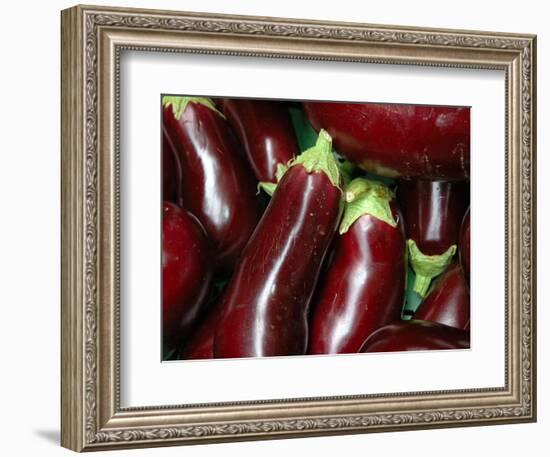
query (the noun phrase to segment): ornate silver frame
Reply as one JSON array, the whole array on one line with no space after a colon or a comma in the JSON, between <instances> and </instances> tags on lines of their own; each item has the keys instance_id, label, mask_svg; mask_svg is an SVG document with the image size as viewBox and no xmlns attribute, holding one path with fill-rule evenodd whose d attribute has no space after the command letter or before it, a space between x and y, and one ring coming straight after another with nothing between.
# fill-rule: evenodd
<instances>
[{"instance_id":1,"label":"ornate silver frame","mask_svg":"<svg viewBox=\"0 0 550 457\"><path fill-rule=\"evenodd\" d=\"M536 232L535 106L536 98L536 36L526 35L403 27L147 10L78 6L62 11L62 445L75 451L395 430L535 421L536 415ZM504 70L506 74L506 307L506 387L456 391L297 399L209 405L122 409L119 403L118 364L118 114L119 58L124 49L151 51L200 53L420 65Z\"/></svg>"}]
</instances>

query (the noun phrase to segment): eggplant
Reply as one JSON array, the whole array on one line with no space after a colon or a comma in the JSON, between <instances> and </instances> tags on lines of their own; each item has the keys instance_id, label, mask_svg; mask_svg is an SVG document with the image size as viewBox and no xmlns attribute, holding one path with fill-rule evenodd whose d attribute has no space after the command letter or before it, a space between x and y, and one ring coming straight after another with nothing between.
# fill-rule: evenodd
<instances>
[{"instance_id":1,"label":"eggplant","mask_svg":"<svg viewBox=\"0 0 550 457\"><path fill-rule=\"evenodd\" d=\"M231 270L258 222L261 212L261 207L256 195L256 184L245 160L239 151L240 146L223 115L217 110L210 99L202 98L165 96L163 100L163 128L174 148L181 173L180 205L190 211L199 219L206 231L213 245L213 257L217 271L227 272Z\"/></svg>"},{"instance_id":2,"label":"eggplant","mask_svg":"<svg viewBox=\"0 0 550 457\"><path fill-rule=\"evenodd\" d=\"M325 128L334 139L334 144L338 152L368 172L392 178L457 179L469 178L470 158L470 109L466 107L422 106L398 104L314 102L304 102L305 111L315 129Z\"/></svg>"},{"instance_id":3,"label":"eggplant","mask_svg":"<svg viewBox=\"0 0 550 457\"><path fill-rule=\"evenodd\" d=\"M210 296L208 300L208 307L197 321L195 328L181 346L178 355L178 359L211 359L214 357L213 348L215 332L219 320L222 314L221 297L227 281L222 281L214 284L210 292Z\"/></svg>"},{"instance_id":4,"label":"eggplant","mask_svg":"<svg viewBox=\"0 0 550 457\"><path fill-rule=\"evenodd\" d=\"M466 349L470 347L470 332L432 322L428 322L419 320L411 320L409 321L398 321L381 328L372 334L363 345L361 352L382 352L405 351L435 350L446 349Z\"/></svg>"},{"instance_id":5,"label":"eggplant","mask_svg":"<svg viewBox=\"0 0 550 457\"><path fill-rule=\"evenodd\" d=\"M207 311L206 315L198 324L196 328L182 347L180 352L179 359L195 360L200 359L212 359L214 356L214 338L217 325L222 313L221 303L217 302L212 309Z\"/></svg>"},{"instance_id":6,"label":"eggplant","mask_svg":"<svg viewBox=\"0 0 550 457\"><path fill-rule=\"evenodd\" d=\"M470 208L468 208L464 217L461 227L459 245L459 257L461 266L466 279L469 285L470 279Z\"/></svg>"},{"instance_id":7,"label":"eggplant","mask_svg":"<svg viewBox=\"0 0 550 457\"><path fill-rule=\"evenodd\" d=\"M176 162L175 153L171 144L166 134L163 131L162 146L162 200L178 203L179 197L179 188L181 180L179 175L180 171L179 167Z\"/></svg>"},{"instance_id":8,"label":"eggplant","mask_svg":"<svg viewBox=\"0 0 550 457\"><path fill-rule=\"evenodd\" d=\"M331 137L321 130L316 145L304 152L294 160L277 185L271 200L255 231L244 250L222 298L223 315L219 321L214 341L214 357L253 357L297 355L306 353L308 337L308 310L324 257L338 227L343 205L340 176L336 160L331 151Z\"/></svg>"},{"instance_id":9,"label":"eggplant","mask_svg":"<svg viewBox=\"0 0 550 457\"><path fill-rule=\"evenodd\" d=\"M314 304L308 353L316 354L357 353L365 340L373 331L400 318L404 297L407 270L405 237L402 218L392 197L392 191L384 184L358 177L346 187L345 195L346 203L343 219L340 226L340 236L336 237L330 263L324 276Z\"/></svg>"},{"instance_id":10,"label":"eggplant","mask_svg":"<svg viewBox=\"0 0 550 457\"><path fill-rule=\"evenodd\" d=\"M461 221L468 206L469 192L469 183L465 181L416 180L412 181L399 180L397 187L397 197L404 216L410 264L416 275L413 288L421 297L425 297L432 280L447 268L456 252Z\"/></svg>"},{"instance_id":11,"label":"eggplant","mask_svg":"<svg viewBox=\"0 0 550 457\"><path fill-rule=\"evenodd\" d=\"M209 242L205 232L199 221L190 213L169 202L164 202L162 213L162 317L163 341L168 346L175 344L187 334L195 321L206 299L213 275Z\"/></svg>"},{"instance_id":12,"label":"eggplant","mask_svg":"<svg viewBox=\"0 0 550 457\"><path fill-rule=\"evenodd\" d=\"M298 147L287 105L279 101L239 99L225 99L216 101L243 145L250 164L257 179L262 187L267 186L267 192L271 193L277 181L277 171L283 167L299 153Z\"/></svg>"},{"instance_id":13,"label":"eggplant","mask_svg":"<svg viewBox=\"0 0 550 457\"><path fill-rule=\"evenodd\" d=\"M415 314L414 319L436 322L460 329L466 329L470 319L470 300L468 286L459 263L456 262L451 264L445 272L436 279L431 289L426 297L420 305Z\"/></svg>"}]
</instances>

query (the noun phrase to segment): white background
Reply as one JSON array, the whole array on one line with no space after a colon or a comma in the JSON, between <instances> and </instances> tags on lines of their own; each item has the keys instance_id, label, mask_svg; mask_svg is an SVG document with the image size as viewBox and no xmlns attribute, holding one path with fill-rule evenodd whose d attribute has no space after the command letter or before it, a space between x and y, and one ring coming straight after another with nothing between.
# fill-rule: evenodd
<instances>
[{"instance_id":1,"label":"white background","mask_svg":"<svg viewBox=\"0 0 550 457\"><path fill-rule=\"evenodd\" d=\"M123 56L121 62L121 222L121 406L142 406L382 393L496 387L504 386L504 104L505 98L504 71L494 71L343 63L285 61L264 59L185 55L170 53L158 54L138 52ZM464 351L430 351L384 355L363 354L321 357L275 357L256 360L225 360L159 363L161 318L159 264L160 220L150 216L159 213L160 189L160 152L159 93L182 93L280 98L345 100L471 106L471 136L472 250L475 254L472 273L472 349ZM488 187L482 177L491 175L492 186ZM338 377L326 376L327 372L338 373Z\"/></svg>"},{"instance_id":2,"label":"white background","mask_svg":"<svg viewBox=\"0 0 550 457\"><path fill-rule=\"evenodd\" d=\"M0 152L0 202L3 215L0 242L2 311L0 321L0 337L2 341L2 371L0 395L3 455L68 455L68 451L58 448L59 416L59 10L72 4L61 1L4 4L1 33L2 61ZM543 216L542 203L549 197L541 177L550 164L543 153L547 148L544 135L539 134L539 191L539 332L539 423L532 424L438 430L231 444L149 450L123 451L115 455L180 455L184 452L190 456L312 454L331 456L364 451L374 455L438 455L453 456L476 455L486 450L498 456L543 455L547 454L549 423L547 412L550 404L543 388L550 364L545 363L549 312L544 309L548 251L544 236L548 223ZM547 26L548 12L543 10L544 1L484 2L463 0L459 3L394 1L370 4L350 0L305 2L287 1L268 2L246 1L233 2L199 0L195 1L117 1L118 5L167 8L175 9L369 22L378 23L538 33L539 131L547 123L550 102L544 83L549 77L545 45L550 36Z\"/></svg>"}]
</instances>

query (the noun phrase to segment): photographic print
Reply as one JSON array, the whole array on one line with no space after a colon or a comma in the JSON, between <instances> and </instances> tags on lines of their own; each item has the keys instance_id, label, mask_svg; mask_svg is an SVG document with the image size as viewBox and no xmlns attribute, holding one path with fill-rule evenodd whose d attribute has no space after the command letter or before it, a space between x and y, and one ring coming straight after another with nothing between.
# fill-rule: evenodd
<instances>
[{"instance_id":1,"label":"photographic print","mask_svg":"<svg viewBox=\"0 0 550 457\"><path fill-rule=\"evenodd\" d=\"M460 349L470 348L469 245L470 107L369 103L213 98L182 95L162 95L162 290L163 360L175 360L365 353L376 352Z\"/></svg>"}]
</instances>

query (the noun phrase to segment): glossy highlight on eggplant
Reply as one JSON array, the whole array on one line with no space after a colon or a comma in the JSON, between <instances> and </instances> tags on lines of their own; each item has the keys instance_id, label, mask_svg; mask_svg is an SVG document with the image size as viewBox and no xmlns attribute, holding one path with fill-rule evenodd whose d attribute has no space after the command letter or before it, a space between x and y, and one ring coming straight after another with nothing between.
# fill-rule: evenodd
<instances>
[{"instance_id":1,"label":"glossy highlight on eggplant","mask_svg":"<svg viewBox=\"0 0 550 457\"><path fill-rule=\"evenodd\" d=\"M470 168L470 108L464 107L429 106L396 104L323 102L305 102L304 106L307 114L315 129L326 129L333 138L335 147L338 152L368 172L392 178L411 178L457 180L469 178Z\"/></svg>"},{"instance_id":2,"label":"glossy highlight on eggplant","mask_svg":"<svg viewBox=\"0 0 550 457\"><path fill-rule=\"evenodd\" d=\"M411 320L409 321L401 321L393 323L381 328L372 334L367 340L360 352L388 352L455 349L468 349L470 346L470 332L436 323L418 320Z\"/></svg>"},{"instance_id":3,"label":"glossy highlight on eggplant","mask_svg":"<svg viewBox=\"0 0 550 457\"><path fill-rule=\"evenodd\" d=\"M176 344L188 333L195 321L205 301L211 282L213 274L210 259L210 246L204 230L197 219L190 213L169 202L164 202L162 212L162 307L163 341L169 345Z\"/></svg>"},{"instance_id":4,"label":"glossy highlight on eggplant","mask_svg":"<svg viewBox=\"0 0 550 457\"><path fill-rule=\"evenodd\" d=\"M261 213L261 208L256 193L256 183L244 159L239 151L240 147L227 122L209 99L182 97L163 97L163 128L174 148L181 172L180 199L181 206L189 210L200 220L213 244L213 253L217 270L229 272L237 260L256 225Z\"/></svg>"},{"instance_id":5,"label":"glossy highlight on eggplant","mask_svg":"<svg viewBox=\"0 0 550 457\"><path fill-rule=\"evenodd\" d=\"M232 126L246 152L249 162L256 177L260 182L277 183L276 173L278 165L285 165L299 153L297 142L286 103L278 101L243 99L231 99L225 98L216 101Z\"/></svg>"},{"instance_id":6,"label":"glossy highlight on eggplant","mask_svg":"<svg viewBox=\"0 0 550 457\"><path fill-rule=\"evenodd\" d=\"M344 217L353 212L353 203L363 204L351 225L345 232L336 237L330 262L320 282L320 288L312 307L313 313L308 353L319 354L357 353L367 338L373 331L400 318L404 297L406 273L406 246L402 218L392 198L390 190L384 185L359 178L351 183L345 193L347 202ZM371 208L376 209L386 205L389 221L376 216L376 212L368 209L368 198L372 201ZM358 196L350 192L353 185L362 181L366 186Z\"/></svg>"},{"instance_id":7,"label":"glossy highlight on eggplant","mask_svg":"<svg viewBox=\"0 0 550 457\"><path fill-rule=\"evenodd\" d=\"M214 342L214 357L253 357L297 355L306 353L308 334L308 309L325 255L338 226L342 209L342 192L338 185L339 178L337 165L331 153L330 137L322 132L314 150L319 153L312 168L309 163L297 163L308 151L304 152L282 177L262 218L245 249L223 296L223 316L219 322ZM324 168L316 170L317 165L322 163ZM326 171L325 162L330 162ZM332 175L331 169L336 172L336 176Z\"/></svg>"},{"instance_id":8,"label":"glossy highlight on eggplant","mask_svg":"<svg viewBox=\"0 0 550 457\"><path fill-rule=\"evenodd\" d=\"M433 286L424 300L414 315L414 319L436 322L460 329L465 329L470 320L470 300L468 286L459 264L456 262L449 266L447 270L435 280Z\"/></svg>"}]
</instances>

